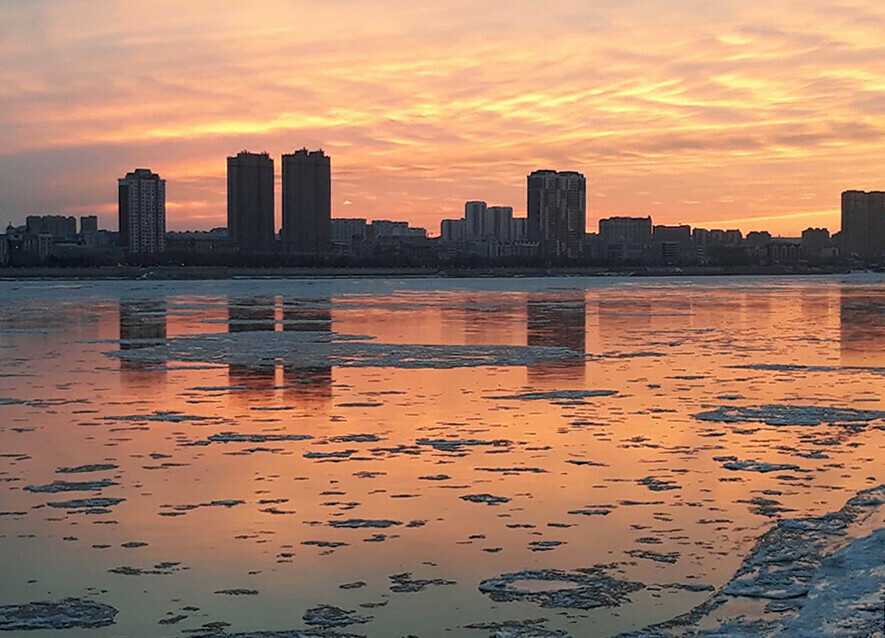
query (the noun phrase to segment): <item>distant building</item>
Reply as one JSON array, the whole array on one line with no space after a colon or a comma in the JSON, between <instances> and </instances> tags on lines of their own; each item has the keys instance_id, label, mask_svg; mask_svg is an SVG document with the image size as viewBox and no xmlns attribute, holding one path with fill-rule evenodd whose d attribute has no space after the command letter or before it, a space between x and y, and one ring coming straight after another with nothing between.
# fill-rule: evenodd
<instances>
[{"instance_id":1,"label":"distant building","mask_svg":"<svg viewBox=\"0 0 885 638\"><path fill-rule=\"evenodd\" d=\"M684 263L693 259L692 250L692 228L688 225L669 226L665 225L654 225L652 233L652 243L655 251L649 256L651 263L660 263L668 265L674 265L680 263Z\"/></svg>"},{"instance_id":2,"label":"distant building","mask_svg":"<svg viewBox=\"0 0 885 638\"><path fill-rule=\"evenodd\" d=\"M374 220L368 228L367 238L373 240L385 237L406 237L410 236L409 222L404 221Z\"/></svg>"},{"instance_id":3,"label":"distant building","mask_svg":"<svg viewBox=\"0 0 885 638\"><path fill-rule=\"evenodd\" d=\"M842 193L842 223L841 240L844 251L849 254L856 254L862 257L869 257L885 253L885 192L846 191Z\"/></svg>"},{"instance_id":4,"label":"distant building","mask_svg":"<svg viewBox=\"0 0 885 638\"><path fill-rule=\"evenodd\" d=\"M511 240L515 242L523 241L527 240L527 218L513 218L511 221Z\"/></svg>"},{"instance_id":5,"label":"distant building","mask_svg":"<svg viewBox=\"0 0 885 638\"><path fill-rule=\"evenodd\" d=\"M487 208L484 227L486 237L499 242L507 243L512 241L512 232L513 208L505 206L495 206Z\"/></svg>"},{"instance_id":6,"label":"distant building","mask_svg":"<svg viewBox=\"0 0 885 638\"><path fill-rule=\"evenodd\" d=\"M6 234L0 234L0 266L7 266L10 262L10 255L8 238Z\"/></svg>"},{"instance_id":7,"label":"distant building","mask_svg":"<svg viewBox=\"0 0 885 638\"><path fill-rule=\"evenodd\" d=\"M167 252L194 255L225 255L234 253L237 248L230 239L227 228L216 228L209 231L168 232L166 238Z\"/></svg>"},{"instance_id":8,"label":"distant building","mask_svg":"<svg viewBox=\"0 0 885 638\"><path fill-rule=\"evenodd\" d=\"M772 235L767 231L752 231L747 234L745 241L747 245L751 247L758 247L768 245L772 240Z\"/></svg>"},{"instance_id":9,"label":"distant building","mask_svg":"<svg viewBox=\"0 0 885 638\"><path fill-rule=\"evenodd\" d=\"M94 215L89 216L80 216L80 234L84 235L88 233L94 233L98 232L98 217Z\"/></svg>"},{"instance_id":10,"label":"distant building","mask_svg":"<svg viewBox=\"0 0 885 638\"><path fill-rule=\"evenodd\" d=\"M47 215L45 216L28 216L26 219L26 233L31 235L48 234L54 239L61 240L75 237L77 234L77 226L76 219L72 216Z\"/></svg>"},{"instance_id":11,"label":"distant building","mask_svg":"<svg viewBox=\"0 0 885 638\"><path fill-rule=\"evenodd\" d=\"M229 238L241 253L250 254L269 252L274 247L274 160L266 153L259 154L242 151L235 156L227 158L227 193L228 197L227 222Z\"/></svg>"},{"instance_id":12,"label":"distant building","mask_svg":"<svg viewBox=\"0 0 885 638\"><path fill-rule=\"evenodd\" d=\"M157 254L165 251L165 180L148 169L137 169L118 180L119 243L127 252L135 254Z\"/></svg>"},{"instance_id":13,"label":"distant building","mask_svg":"<svg viewBox=\"0 0 885 638\"><path fill-rule=\"evenodd\" d=\"M486 202L482 201L470 201L465 204L464 227L464 239L468 241L483 239L486 233L485 226L488 206Z\"/></svg>"},{"instance_id":14,"label":"distant building","mask_svg":"<svg viewBox=\"0 0 885 638\"><path fill-rule=\"evenodd\" d=\"M338 244L345 243L351 243L354 239L361 240L366 239L367 233L367 220L364 218L339 218L331 220L331 241Z\"/></svg>"},{"instance_id":15,"label":"distant building","mask_svg":"<svg viewBox=\"0 0 885 638\"><path fill-rule=\"evenodd\" d=\"M724 232L723 243L733 245L740 245L743 241L743 237L742 232L738 229L729 229Z\"/></svg>"},{"instance_id":16,"label":"distant building","mask_svg":"<svg viewBox=\"0 0 885 638\"><path fill-rule=\"evenodd\" d=\"M801 247L803 255L807 258L814 259L825 257L834 257L839 252L833 247L833 242L828 229L824 228L809 228L802 231L801 242Z\"/></svg>"},{"instance_id":17,"label":"distant building","mask_svg":"<svg viewBox=\"0 0 885 638\"><path fill-rule=\"evenodd\" d=\"M528 240L539 242L541 257L559 257L576 258L581 256L583 252L586 220L586 181L582 174L575 172L559 172L548 170L540 170L530 174L527 179Z\"/></svg>"},{"instance_id":18,"label":"distant building","mask_svg":"<svg viewBox=\"0 0 885 638\"><path fill-rule=\"evenodd\" d=\"M327 253L331 247L331 160L322 150L312 151L302 149L290 155L282 155L282 197L283 211L282 238L289 251L300 253Z\"/></svg>"},{"instance_id":19,"label":"distant building","mask_svg":"<svg viewBox=\"0 0 885 638\"><path fill-rule=\"evenodd\" d=\"M688 225L669 226L663 225L654 225L652 233L652 242L670 242L678 244L682 247L690 246L692 239L692 228Z\"/></svg>"},{"instance_id":20,"label":"distant building","mask_svg":"<svg viewBox=\"0 0 885 638\"><path fill-rule=\"evenodd\" d=\"M631 217L612 217L599 220L599 239L606 259L614 261L635 261L644 259L645 251L652 239L652 217L637 218Z\"/></svg>"},{"instance_id":21,"label":"distant building","mask_svg":"<svg viewBox=\"0 0 885 638\"><path fill-rule=\"evenodd\" d=\"M696 248L703 248L711 244L711 231L703 228L694 228L692 232L692 241Z\"/></svg>"},{"instance_id":22,"label":"distant building","mask_svg":"<svg viewBox=\"0 0 885 638\"><path fill-rule=\"evenodd\" d=\"M464 219L448 219L441 221L440 234L442 241L447 242L461 242L465 241L465 231L466 223Z\"/></svg>"}]
</instances>

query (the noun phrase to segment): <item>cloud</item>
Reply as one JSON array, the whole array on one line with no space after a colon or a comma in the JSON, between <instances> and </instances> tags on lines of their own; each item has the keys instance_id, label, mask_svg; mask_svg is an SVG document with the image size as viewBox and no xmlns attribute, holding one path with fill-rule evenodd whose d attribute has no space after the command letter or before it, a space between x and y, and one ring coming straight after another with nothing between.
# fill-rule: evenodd
<instances>
[{"instance_id":1,"label":"cloud","mask_svg":"<svg viewBox=\"0 0 885 638\"><path fill-rule=\"evenodd\" d=\"M459 214L466 199L481 198L524 210L525 175L539 166L581 170L596 193L588 219L615 214L645 215L654 206L655 221L760 219L780 232L799 232L805 212L838 211L840 191L852 187L875 187L885 163L880 151L885 118L885 51L879 42L885 9L872 0L814 3L784 0L761 4L732 0L625 0L609 4L569 0L543 5L531 0L427 0L418 4L392 0L270 0L260 3L155 0L137 5L96 0L31 0L0 3L0 55L17 63L0 68L0 219L21 219L29 213L95 210L112 226L117 177L137 166L149 166L168 179L170 228L207 227L225 224L225 156L246 148L280 154L302 146L323 147L333 156L334 208L349 216L408 219L435 229L441 217Z\"/></svg>"}]
</instances>

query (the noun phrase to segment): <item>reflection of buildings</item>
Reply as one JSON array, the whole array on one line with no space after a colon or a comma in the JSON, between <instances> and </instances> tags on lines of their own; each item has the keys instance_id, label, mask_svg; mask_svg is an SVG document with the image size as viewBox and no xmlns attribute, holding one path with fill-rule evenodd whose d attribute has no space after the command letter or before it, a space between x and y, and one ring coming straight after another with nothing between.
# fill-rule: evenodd
<instances>
[{"instance_id":1,"label":"reflection of buildings","mask_svg":"<svg viewBox=\"0 0 885 638\"><path fill-rule=\"evenodd\" d=\"M228 333L259 332L275 332L275 299L271 297L255 297L240 299L228 299ZM230 364L228 374L231 386L241 386L258 391L273 391L275 384L275 366L247 366Z\"/></svg>"},{"instance_id":2,"label":"reflection of buildings","mask_svg":"<svg viewBox=\"0 0 885 638\"><path fill-rule=\"evenodd\" d=\"M530 297L527 303L527 345L545 347L565 347L581 355L586 354L586 313L584 292L542 298ZM585 371L585 360L582 356L569 359L541 363L528 368L529 379L539 381L553 377L564 379L583 378Z\"/></svg>"},{"instance_id":3,"label":"reflection of buildings","mask_svg":"<svg viewBox=\"0 0 885 638\"><path fill-rule=\"evenodd\" d=\"M326 403L332 399L332 366L322 366L302 367L284 364L283 370L286 400L296 403ZM283 330L287 332L310 332L312 337L330 339L332 322L331 310L327 300L313 300L309 303L297 301L285 302L283 312Z\"/></svg>"},{"instance_id":4,"label":"reflection of buildings","mask_svg":"<svg viewBox=\"0 0 885 638\"><path fill-rule=\"evenodd\" d=\"M842 360L846 363L865 363L871 365L881 365L885 354L885 292L846 286L841 289L840 310L840 339Z\"/></svg>"},{"instance_id":5,"label":"reflection of buildings","mask_svg":"<svg viewBox=\"0 0 885 638\"><path fill-rule=\"evenodd\" d=\"M253 297L240 299L231 299L228 303L228 333L261 332L277 332L277 318L281 316L283 332L308 332L311 339L330 339L332 316L327 301L319 300L286 302L274 297ZM332 366L301 366L284 364L282 368L284 395L286 404L325 403L332 399ZM278 389L276 365L253 366L241 365L228 365L229 385L247 388L233 394L249 401L253 398L252 391L271 394ZM292 346L292 358L298 357L297 343ZM280 358L286 360L288 355L282 351ZM277 311L281 307L282 315Z\"/></svg>"},{"instance_id":6,"label":"reflection of buildings","mask_svg":"<svg viewBox=\"0 0 885 638\"><path fill-rule=\"evenodd\" d=\"M165 342L167 335L167 309L165 300L151 300L125 301L121 300L119 304L119 335L121 352L148 348ZM126 384L139 387L165 383L166 369L158 364L120 359L121 380Z\"/></svg>"},{"instance_id":7,"label":"reflection of buildings","mask_svg":"<svg viewBox=\"0 0 885 638\"><path fill-rule=\"evenodd\" d=\"M502 344L520 345L525 338L525 304L520 300L509 300L504 296L495 303L490 303L487 297L470 297L466 298L464 306L447 312L457 323L458 332L463 333L464 345L479 346ZM455 335L454 330L450 330L448 334Z\"/></svg>"}]
</instances>

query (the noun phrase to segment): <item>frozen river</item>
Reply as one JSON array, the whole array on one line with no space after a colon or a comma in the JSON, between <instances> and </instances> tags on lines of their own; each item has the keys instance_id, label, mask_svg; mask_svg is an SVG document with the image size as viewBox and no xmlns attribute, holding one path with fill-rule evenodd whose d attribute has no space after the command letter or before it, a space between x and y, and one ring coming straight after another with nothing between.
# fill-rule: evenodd
<instances>
[{"instance_id":1,"label":"frozen river","mask_svg":"<svg viewBox=\"0 0 885 638\"><path fill-rule=\"evenodd\" d=\"M778 519L807 519L838 511L858 493L885 484L885 277L858 275L844 277L691 279L245 280L218 282L0 282L0 630L11 636L417 636L613 636L669 620L719 596L718 618L705 620L709 628L740 614L774 623L792 619L824 573L806 556L802 573L789 574L797 592L754 575L732 578ZM827 533L827 554L883 526L878 498L869 497ZM803 534L821 531L790 522ZM818 538L794 541L809 548Z\"/></svg>"}]
</instances>

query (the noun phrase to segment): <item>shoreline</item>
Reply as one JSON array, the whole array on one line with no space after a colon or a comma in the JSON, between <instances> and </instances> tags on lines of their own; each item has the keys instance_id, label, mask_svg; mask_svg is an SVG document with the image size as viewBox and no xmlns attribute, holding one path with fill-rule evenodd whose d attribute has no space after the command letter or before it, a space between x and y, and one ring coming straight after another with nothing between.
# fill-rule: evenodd
<instances>
[{"instance_id":1,"label":"shoreline","mask_svg":"<svg viewBox=\"0 0 885 638\"><path fill-rule=\"evenodd\" d=\"M511 278L534 277L692 277L719 276L770 276L781 277L827 275L845 275L865 270L848 267L773 267L727 268L714 267L656 268L550 267L503 267L443 269L439 268L355 267L286 267L264 268L217 266L163 266L151 267L129 266L83 268L63 267L0 267L0 281L45 280L208 280L303 278L380 278L393 277L416 278Z\"/></svg>"}]
</instances>

